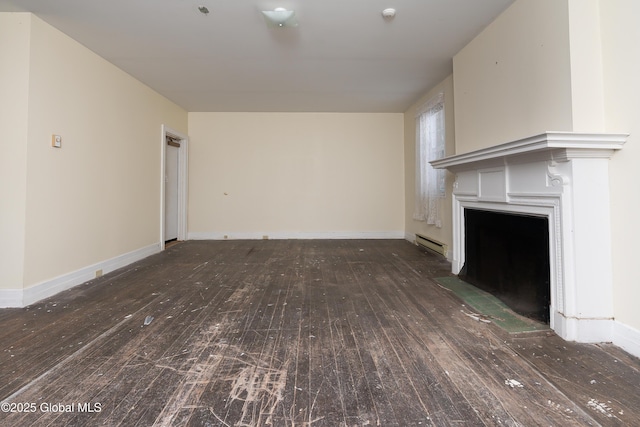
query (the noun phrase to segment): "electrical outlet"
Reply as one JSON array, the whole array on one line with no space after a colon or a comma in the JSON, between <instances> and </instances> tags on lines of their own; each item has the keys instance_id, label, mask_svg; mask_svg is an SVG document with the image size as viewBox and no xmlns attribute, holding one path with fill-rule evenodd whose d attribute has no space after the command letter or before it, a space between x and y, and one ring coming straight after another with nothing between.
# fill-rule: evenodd
<instances>
[{"instance_id":1,"label":"electrical outlet","mask_svg":"<svg viewBox=\"0 0 640 427\"><path fill-rule=\"evenodd\" d=\"M101 269L99 269L95 271L95 277L98 278L102 276L103 274L103 270Z\"/></svg>"},{"instance_id":2,"label":"electrical outlet","mask_svg":"<svg viewBox=\"0 0 640 427\"><path fill-rule=\"evenodd\" d=\"M52 147L55 148L61 148L62 141L62 137L59 135L54 135L56 134L52 135L51 144Z\"/></svg>"},{"instance_id":3,"label":"electrical outlet","mask_svg":"<svg viewBox=\"0 0 640 427\"><path fill-rule=\"evenodd\" d=\"M267 235L263 235L263 240L268 240L269 238L269 236Z\"/></svg>"}]
</instances>

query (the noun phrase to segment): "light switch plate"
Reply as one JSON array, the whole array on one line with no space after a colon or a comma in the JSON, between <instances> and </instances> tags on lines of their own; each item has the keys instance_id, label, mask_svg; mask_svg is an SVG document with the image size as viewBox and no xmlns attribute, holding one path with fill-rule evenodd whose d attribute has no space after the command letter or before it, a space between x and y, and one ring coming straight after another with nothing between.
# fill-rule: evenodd
<instances>
[{"instance_id":1,"label":"light switch plate","mask_svg":"<svg viewBox=\"0 0 640 427\"><path fill-rule=\"evenodd\" d=\"M51 146L55 148L61 148L62 141L62 137L59 135L54 135L56 134L52 135Z\"/></svg>"}]
</instances>

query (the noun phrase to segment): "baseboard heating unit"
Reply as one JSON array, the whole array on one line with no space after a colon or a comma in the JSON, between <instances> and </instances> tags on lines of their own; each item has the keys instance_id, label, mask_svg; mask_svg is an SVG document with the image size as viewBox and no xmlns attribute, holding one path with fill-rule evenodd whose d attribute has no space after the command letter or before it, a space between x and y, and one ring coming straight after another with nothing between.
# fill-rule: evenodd
<instances>
[{"instance_id":1,"label":"baseboard heating unit","mask_svg":"<svg viewBox=\"0 0 640 427\"><path fill-rule=\"evenodd\" d=\"M447 246L443 243L428 237L424 236L420 234L416 234L415 241L417 245L439 254L446 257L447 251Z\"/></svg>"}]
</instances>

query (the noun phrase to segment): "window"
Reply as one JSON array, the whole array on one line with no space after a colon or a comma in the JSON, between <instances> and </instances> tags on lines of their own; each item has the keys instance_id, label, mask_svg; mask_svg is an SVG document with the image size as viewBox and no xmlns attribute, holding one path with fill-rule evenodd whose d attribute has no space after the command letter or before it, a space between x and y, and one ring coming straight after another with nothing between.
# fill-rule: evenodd
<instances>
[{"instance_id":1,"label":"window","mask_svg":"<svg viewBox=\"0 0 640 427\"><path fill-rule=\"evenodd\" d=\"M433 168L429 162L444 157L445 153L445 128L444 105L444 94L440 93L417 110L416 117L416 186L414 219L427 222L425 223L441 227L440 206L440 201L445 198L445 171Z\"/></svg>"}]
</instances>

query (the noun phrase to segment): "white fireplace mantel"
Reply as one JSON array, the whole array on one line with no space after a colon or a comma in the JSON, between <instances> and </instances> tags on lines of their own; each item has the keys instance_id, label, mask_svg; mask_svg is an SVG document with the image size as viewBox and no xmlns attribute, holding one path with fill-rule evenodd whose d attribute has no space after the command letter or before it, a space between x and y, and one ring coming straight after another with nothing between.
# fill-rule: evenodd
<instances>
[{"instance_id":1,"label":"white fireplace mantel","mask_svg":"<svg viewBox=\"0 0 640 427\"><path fill-rule=\"evenodd\" d=\"M628 134L593 134L566 132L547 132L542 134L479 150L452 156L431 162L434 168L443 168L451 171L471 169L487 161L493 163L497 160L502 160L506 162L523 158L545 157L549 160L568 160L573 157L592 157L609 158L615 150L621 149L627 138Z\"/></svg>"},{"instance_id":2,"label":"white fireplace mantel","mask_svg":"<svg viewBox=\"0 0 640 427\"><path fill-rule=\"evenodd\" d=\"M613 330L613 299L609 202L609 178L608 165L610 157L623 146L628 134L595 134L560 132L547 132L542 134L476 151L452 156L431 162L434 167L447 169L456 175L453 192L453 251L452 272L457 275L465 263L465 238L464 209L476 209L546 217L549 221L551 304L550 325L559 335L568 340L587 342L611 341Z\"/></svg>"}]
</instances>

